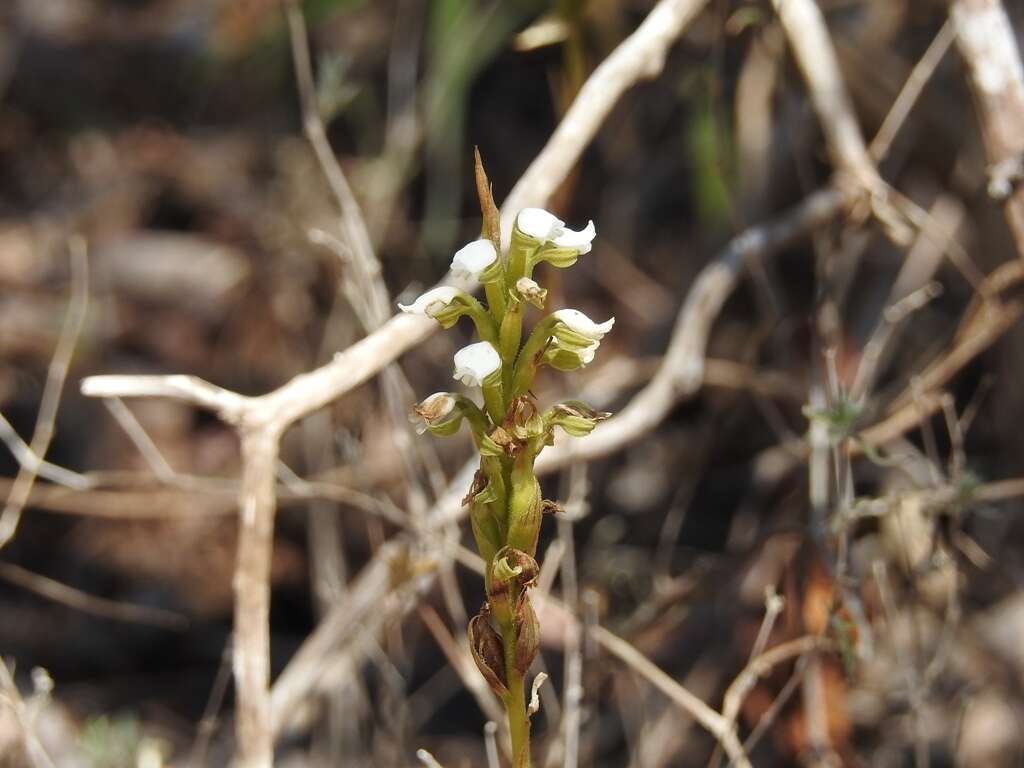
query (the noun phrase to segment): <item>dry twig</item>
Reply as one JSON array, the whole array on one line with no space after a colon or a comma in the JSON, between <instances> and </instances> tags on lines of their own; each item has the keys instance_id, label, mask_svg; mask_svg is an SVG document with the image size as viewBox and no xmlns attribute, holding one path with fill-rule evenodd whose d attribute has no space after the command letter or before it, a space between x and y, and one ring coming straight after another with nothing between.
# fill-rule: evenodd
<instances>
[{"instance_id":1,"label":"dry twig","mask_svg":"<svg viewBox=\"0 0 1024 768\"><path fill-rule=\"evenodd\" d=\"M996 199L1006 201L1006 215L1020 257L1024 259L1024 176L1024 72L1014 31L1001 0L954 0L950 6L950 19L956 34L957 46L968 67L976 100L989 162L989 194Z\"/></svg>"},{"instance_id":2,"label":"dry twig","mask_svg":"<svg viewBox=\"0 0 1024 768\"><path fill-rule=\"evenodd\" d=\"M83 326L88 305L89 290L88 259L85 241L75 236L69 243L71 264L71 296L65 321L50 365L33 435L26 456L34 459L29 465L22 462L0 518L0 548L4 547L15 535L23 510L28 499L55 430L55 422L63 388L74 352Z\"/></svg>"}]
</instances>

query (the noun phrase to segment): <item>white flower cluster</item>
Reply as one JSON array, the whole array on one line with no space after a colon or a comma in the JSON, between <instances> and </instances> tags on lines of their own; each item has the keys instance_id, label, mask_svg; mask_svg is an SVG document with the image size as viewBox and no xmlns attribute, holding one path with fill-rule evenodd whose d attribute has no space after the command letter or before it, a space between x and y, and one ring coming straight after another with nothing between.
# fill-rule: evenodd
<instances>
[{"instance_id":1,"label":"white flower cluster","mask_svg":"<svg viewBox=\"0 0 1024 768\"><path fill-rule=\"evenodd\" d=\"M516 221L517 231L534 243L533 248L543 254L546 250L571 254L572 260L590 251L597 231L592 221L579 231L566 228L564 222L549 212L539 208L525 208L519 214ZM552 351L561 357L561 366L580 367L591 362L603 336L611 330L615 318L597 324L579 310L563 309L553 313L555 331L552 336ZM455 353L453 378L468 386L483 386L496 380L502 367L502 358L494 343L485 340L464 347ZM451 263L451 272L455 277L485 282L492 281L500 274L501 260L493 243L484 237L466 244L455 253ZM397 304L402 312L436 319L444 323L456 305L471 307L476 302L464 292L451 286L440 286L427 291L410 304ZM520 299L541 305L546 294L534 280L525 276L518 279L515 286ZM470 309L455 314L473 314ZM559 260L552 258L551 263L559 266Z\"/></svg>"}]
</instances>

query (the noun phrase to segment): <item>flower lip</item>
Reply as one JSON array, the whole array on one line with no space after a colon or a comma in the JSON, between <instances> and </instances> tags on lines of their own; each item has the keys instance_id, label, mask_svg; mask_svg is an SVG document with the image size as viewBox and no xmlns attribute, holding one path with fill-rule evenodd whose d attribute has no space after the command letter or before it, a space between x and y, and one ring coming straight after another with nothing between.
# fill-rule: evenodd
<instances>
[{"instance_id":1,"label":"flower lip","mask_svg":"<svg viewBox=\"0 0 1024 768\"><path fill-rule=\"evenodd\" d=\"M525 208L519 214L516 221L516 226L522 233L543 243L549 242L559 248L578 250L581 255L589 252L592 248L592 242L596 235L596 229L592 220L581 230L568 229L562 221L546 210L538 208Z\"/></svg>"},{"instance_id":2,"label":"flower lip","mask_svg":"<svg viewBox=\"0 0 1024 768\"><path fill-rule=\"evenodd\" d=\"M524 234L542 242L554 239L562 234L564 230L564 222L559 219L549 212L540 208L525 208L520 211L516 220L516 227Z\"/></svg>"},{"instance_id":3,"label":"flower lip","mask_svg":"<svg viewBox=\"0 0 1024 768\"><path fill-rule=\"evenodd\" d=\"M565 324L569 329L587 338L598 341L604 337L612 328L615 321L614 317L603 323L596 323L583 313L574 309L562 309L553 313L553 317Z\"/></svg>"},{"instance_id":4,"label":"flower lip","mask_svg":"<svg viewBox=\"0 0 1024 768\"><path fill-rule=\"evenodd\" d=\"M453 286L439 286L428 291L420 296L410 305L398 304L399 309L405 313L422 315L432 317L438 312L444 309L461 291Z\"/></svg>"},{"instance_id":5,"label":"flower lip","mask_svg":"<svg viewBox=\"0 0 1024 768\"><path fill-rule=\"evenodd\" d=\"M589 252L592 248L592 242L596 235L596 227L591 219L584 229L577 231L569 229L565 229L557 236L553 239L553 243L558 247L578 249L581 255Z\"/></svg>"},{"instance_id":6,"label":"flower lip","mask_svg":"<svg viewBox=\"0 0 1024 768\"><path fill-rule=\"evenodd\" d=\"M596 352L599 346L599 342L595 342L593 345L582 350L578 353L581 361L581 365L584 366L589 364L594 360Z\"/></svg>"},{"instance_id":7,"label":"flower lip","mask_svg":"<svg viewBox=\"0 0 1024 768\"><path fill-rule=\"evenodd\" d=\"M454 371L453 378L460 381L467 386L481 386L486 378L491 376L501 368L502 362L500 355L490 342L482 341L462 348L454 355Z\"/></svg>"},{"instance_id":8,"label":"flower lip","mask_svg":"<svg viewBox=\"0 0 1024 768\"><path fill-rule=\"evenodd\" d=\"M498 257L496 249L489 239L478 239L467 244L456 252L451 263L451 268L455 276L475 279L479 277L482 272L493 264Z\"/></svg>"}]
</instances>

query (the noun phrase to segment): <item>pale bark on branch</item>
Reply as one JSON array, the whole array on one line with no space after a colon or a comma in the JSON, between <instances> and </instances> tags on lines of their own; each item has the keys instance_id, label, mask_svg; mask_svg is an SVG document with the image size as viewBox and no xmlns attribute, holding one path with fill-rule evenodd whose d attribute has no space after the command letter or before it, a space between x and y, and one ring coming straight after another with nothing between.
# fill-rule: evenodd
<instances>
[{"instance_id":1,"label":"pale bark on branch","mask_svg":"<svg viewBox=\"0 0 1024 768\"><path fill-rule=\"evenodd\" d=\"M976 102L989 164L989 194L1005 202L1007 218L1020 258L1024 259L1024 183L1024 107L1024 73L1016 36L1001 0L956 0L950 4L950 19L955 30L957 46L967 66Z\"/></svg>"}]
</instances>

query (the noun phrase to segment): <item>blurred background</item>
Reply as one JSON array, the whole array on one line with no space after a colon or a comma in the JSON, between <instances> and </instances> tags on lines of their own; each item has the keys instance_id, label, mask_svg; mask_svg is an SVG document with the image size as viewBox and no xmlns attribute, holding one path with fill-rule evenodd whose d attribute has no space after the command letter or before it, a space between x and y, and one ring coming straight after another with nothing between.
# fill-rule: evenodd
<instances>
[{"instance_id":1,"label":"blurred background","mask_svg":"<svg viewBox=\"0 0 1024 768\"><path fill-rule=\"evenodd\" d=\"M0 555L0 651L9 672L0 692L0 766L34 765L24 734L34 732L55 766L226 766L233 750L230 644L239 446L232 430L209 413L160 398L110 404L79 395L79 379L94 373L190 373L242 394L262 394L325 362L365 334L352 298L335 202L303 132L287 24L279 0L7 0L0 5L0 414L0 485L11 495L23 442L31 441L62 328L74 310L76 234L88 244L88 305L59 405L46 465ZM956 345L986 274L1017 257L1001 207L988 197L984 145L964 65L954 45L941 59L878 167L886 178L946 233L952 260L932 253L914 305L892 321L891 289L909 253L935 239L900 238L854 209L747 270L712 326L704 385L640 440L585 467L544 479L545 495L568 506L562 518L545 522L538 560L553 551L547 586L589 622L607 627L716 709L756 643L769 587L786 601L765 642L771 646L810 634L826 636L834 652L813 657L818 699L805 686L809 655L780 663L753 684L737 716L754 765L1011 766L1024 760L1024 527L1020 521L1024 447L1024 335L1010 321L938 384L944 406L854 457L846 505L815 517L802 438L815 418L846 439L887 416L930 364ZM830 182L832 169L817 119L770 2L710 0L671 51L662 74L627 91L547 207L575 228L596 221L596 246L571 272L543 271L550 307L571 306L616 323L597 362L577 374L542 379L539 401L579 395L616 412L654 375L693 280L735 234L781 215ZM361 206L393 300L409 300L444 275L453 251L481 231L471 152L478 146L499 204L548 139L588 75L651 11L649 0L305 0L318 103L331 144ZM290 430L282 446L282 477L315 479L325 491L281 494L272 571L272 665L275 676L384 541L401 532L403 515L428 506L472 453L469 439L417 439L409 465L408 427L395 419L375 379ZM443 596L435 587L392 624L336 690L309 702L277 748L280 766L412 766L421 747L446 766L485 766L484 713L449 658L483 597L480 576L461 566ZM632 668L588 640L579 649L578 764L588 766L692 766L714 759L715 740ZM820 0L855 109L868 139L879 129L913 68L944 27L948 7L938 0ZM542 616L548 685L533 728L537 766L564 765L565 634ZM452 353L470 338L465 326L425 341L400 359L406 405L450 385ZM880 321L898 331L859 407L805 410L811 388L832 372L834 392L849 390ZM833 565L837 540L851 563L839 583ZM827 750L810 738L811 721L826 729ZM1019 33L1024 6L1005 3Z\"/></svg>"}]
</instances>

